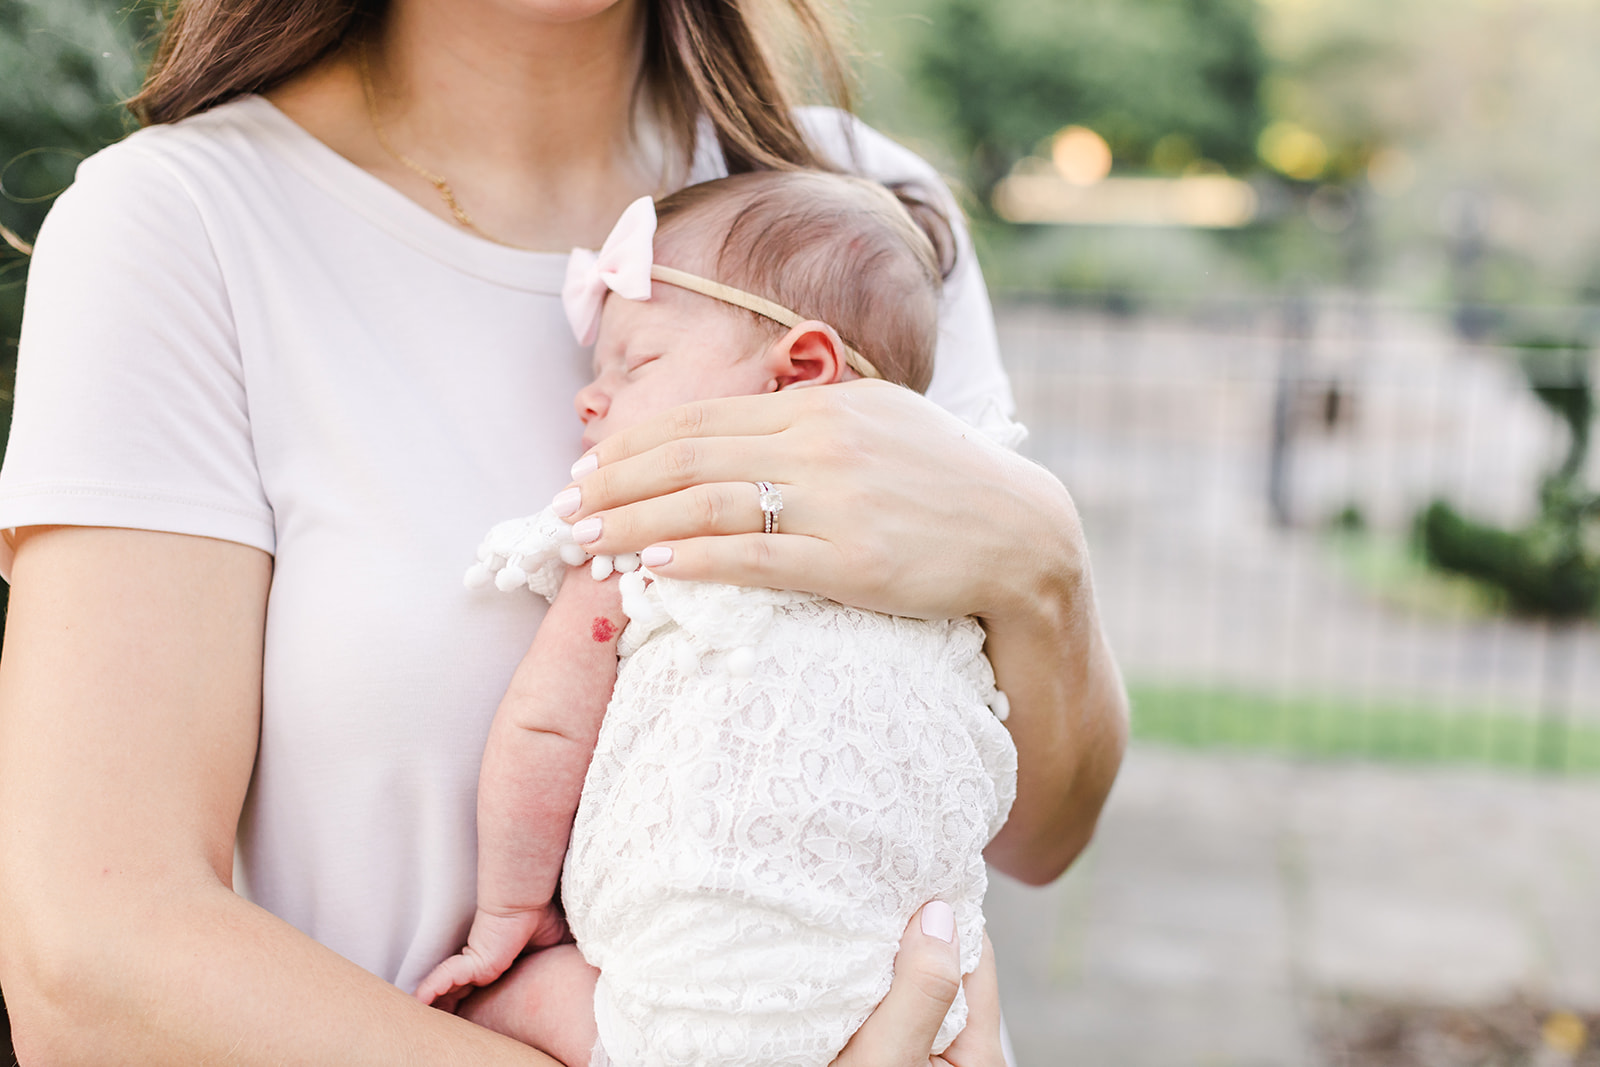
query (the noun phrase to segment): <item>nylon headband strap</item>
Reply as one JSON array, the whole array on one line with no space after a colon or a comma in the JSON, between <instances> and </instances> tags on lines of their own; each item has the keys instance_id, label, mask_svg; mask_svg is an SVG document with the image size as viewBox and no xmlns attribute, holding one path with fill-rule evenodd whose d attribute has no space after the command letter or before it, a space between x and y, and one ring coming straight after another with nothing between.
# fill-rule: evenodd
<instances>
[{"instance_id":1,"label":"nylon headband strap","mask_svg":"<svg viewBox=\"0 0 1600 1067\"><path fill-rule=\"evenodd\" d=\"M804 321L800 315L760 296L708 279L666 266L651 265L651 279L701 294L750 311L787 327L792 327ZM863 356L852 347L845 343L842 354L846 363L854 372L865 378L882 379L883 375Z\"/></svg>"}]
</instances>

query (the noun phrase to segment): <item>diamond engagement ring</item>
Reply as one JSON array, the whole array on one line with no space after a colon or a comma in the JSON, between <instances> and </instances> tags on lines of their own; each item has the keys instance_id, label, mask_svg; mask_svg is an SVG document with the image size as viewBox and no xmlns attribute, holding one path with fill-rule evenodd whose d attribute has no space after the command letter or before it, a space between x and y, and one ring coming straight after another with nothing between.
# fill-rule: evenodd
<instances>
[{"instance_id":1,"label":"diamond engagement ring","mask_svg":"<svg viewBox=\"0 0 1600 1067\"><path fill-rule=\"evenodd\" d=\"M769 482L762 481L754 483L758 491L758 505L763 513L764 521L763 532L767 534L775 533L777 529L777 515L784 507L781 491Z\"/></svg>"}]
</instances>

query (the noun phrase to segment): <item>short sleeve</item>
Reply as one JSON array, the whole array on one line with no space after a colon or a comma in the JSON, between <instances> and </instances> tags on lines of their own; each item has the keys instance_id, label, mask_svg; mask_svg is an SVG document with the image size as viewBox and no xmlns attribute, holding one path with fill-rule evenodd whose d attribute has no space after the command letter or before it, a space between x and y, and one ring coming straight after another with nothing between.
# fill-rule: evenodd
<instances>
[{"instance_id":1,"label":"short sleeve","mask_svg":"<svg viewBox=\"0 0 1600 1067\"><path fill-rule=\"evenodd\" d=\"M803 108L797 115L814 144L841 166L886 184L909 183L931 198L950 220L956 239L956 264L945 284L941 302L939 339L933 378L926 395L946 409L980 427L1006 423L1014 413L1014 402L1008 378L1002 365L992 309L981 270L960 208L941 175L927 161L849 114L832 108Z\"/></svg>"},{"instance_id":2,"label":"short sleeve","mask_svg":"<svg viewBox=\"0 0 1600 1067\"><path fill-rule=\"evenodd\" d=\"M50 524L126 527L207 536L274 550L273 518L261 484L253 449L242 364L227 292L201 210L172 163L139 143L144 133L87 159L75 183L54 204L40 232L30 270L20 341L13 424L0 479L0 571L9 576L12 532L19 527Z\"/></svg>"}]
</instances>

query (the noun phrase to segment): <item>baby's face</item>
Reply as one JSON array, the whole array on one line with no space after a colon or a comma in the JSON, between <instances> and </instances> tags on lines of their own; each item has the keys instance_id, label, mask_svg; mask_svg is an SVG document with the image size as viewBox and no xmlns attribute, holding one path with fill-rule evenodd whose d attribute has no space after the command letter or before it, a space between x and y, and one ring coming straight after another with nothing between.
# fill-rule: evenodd
<instances>
[{"instance_id":1,"label":"baby's face","mask_svg":"<svg viewBox=\"0 0 1600 1067\"><path fill-rule=\"evenodd\" d=\"M726 312L709 298L657 282L649 301L633 301L610 294L604 304L594 357L595 379L577 394L574 405L585 426L582 446L587 449L613 433L678 405L692 401L773 391L779 385L756 355L765 347L765 336L756 326Z\"/></svg>"}]
</instances>

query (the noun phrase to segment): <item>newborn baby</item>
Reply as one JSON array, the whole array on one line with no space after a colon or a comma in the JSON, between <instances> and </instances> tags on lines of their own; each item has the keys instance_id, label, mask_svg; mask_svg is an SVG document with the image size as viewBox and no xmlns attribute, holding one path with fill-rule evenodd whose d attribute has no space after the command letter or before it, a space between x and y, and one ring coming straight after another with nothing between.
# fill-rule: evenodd
<instances>
[{"instance_id":1,"label":"newborn baby","mask_svg":"<svg viewBox=\"0 0 1600 1067\"><path fill-rule=\"evenodd\" d=\"M554 603L492 726L479 786L479 905L466 948L433 971L417 994L450 1007L470 988L495 982L528 948L542 949L505 975L516 1010L495 1025L577 1067L581 1064L826 1066L888 990L896 948L911 915L931 899L953 906L965 974L976 967L982 949L983 848L1001 826L1014 798L1016 757L976 620L908 620L846 606L817 595L658 578L634 558L593 560L594 577L624 572L615 582L565 572L586 557L568 526L551 510L492 529L467 581L536 590ZM576 252L564 297L580 342L596 341L594 380L576 399L588 444L683 402L881 377L921 392L931 378L942 254L954 244L931 210L913 215L883 186L839 174L761 172L693 186L660 202L631 205L598 256ZM781 537L781 489L754 485L765 533ZM959 996L938 1036L941 1051L966 1021ZM593 1013L569 1009L573 990L593 988ZM557 883L576 947L564 945Z\"/></svg>"}]
</instances>

